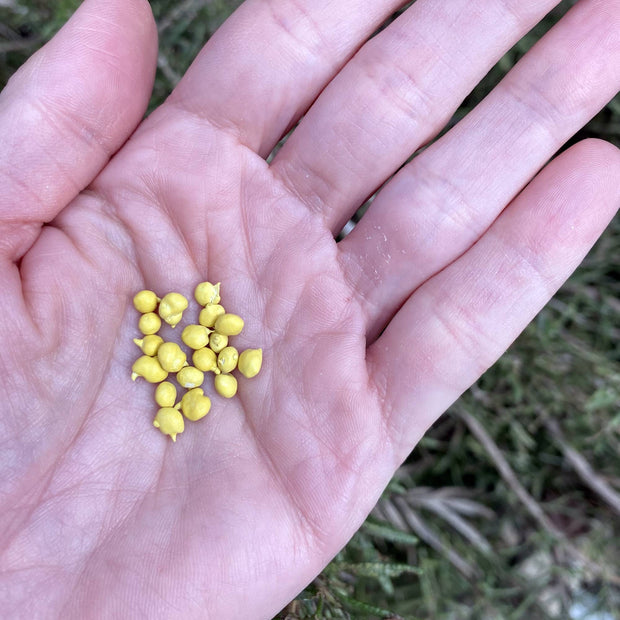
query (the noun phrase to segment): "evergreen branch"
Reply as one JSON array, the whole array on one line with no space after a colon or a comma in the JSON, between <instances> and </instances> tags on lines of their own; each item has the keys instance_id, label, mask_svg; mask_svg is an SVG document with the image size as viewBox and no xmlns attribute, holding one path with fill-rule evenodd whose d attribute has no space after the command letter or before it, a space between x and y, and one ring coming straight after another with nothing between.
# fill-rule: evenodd
<instances>
[{"instance_id":1,"label":"evergreen branch","mask_svg":"<svg viewBox=\"0 0 620 620\"><path fill-rule=\"evenodd\" d=\"M402 544L406 546L414 546L418 544L419 539L408 532L383 524L377 523L370 521L366 521L363 526L363 531L373 537L378 538L392 542Z\"/></svg>"},{"instance_id":2,"label":"evergreen branch","mask_svg":"<svg viewBox=\"0 0 620 620\"><path fill-rule=\"evenodd\" d=\"M478 420L461 405L455 409L456 414L464 421L472 433L480 442L495 465L504 480L523 504L526 509L545 531L569 553L584 566L588 568L592 573L605 580L616 585L620 585L620 576L611 573L586 556L568 540L564 534L549 520L542 508L523 486L496 444Z\"/></svg>"}]
</instances>

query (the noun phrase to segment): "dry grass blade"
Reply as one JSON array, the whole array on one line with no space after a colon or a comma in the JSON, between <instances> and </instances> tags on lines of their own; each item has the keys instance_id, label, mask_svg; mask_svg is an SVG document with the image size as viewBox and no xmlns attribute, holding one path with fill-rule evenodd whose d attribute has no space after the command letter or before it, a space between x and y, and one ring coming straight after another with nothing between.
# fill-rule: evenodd
<instances>
[{"instance_id":1,"label":"dry grass blade","mask_svg":"<svg viewBox=\"0 0 620 620\"><path fill-rule=\"evenodd\" d=\"M454 493L454 489L447 488L421 494L418 489L413 489L406 494L408 504L430 510L449 524L458 532L485 555L491 554L492 548L487 539L474 527L462 518L460 514L458 498L450 498L450 493ZM487 508L470 501L476 508L466 504L468 511L474 510L478 514L483 515L487 518L491 518L494 513Z\"/></svg>"},{"instance_id":2,"label":"dry grass blade","mask_svg":"<svg viewBox=\"0 0 620 620\"><path fill-rule=\"evenodd\" d=\"M158 55L158 67L169 83L173 88L177 85L181 78L181 77L172 67L167 57L161 51Z\"/></svg>"},{"instance_id":3,"label":"dry grass blade","mask_svg":"<svg viewBox=\"0 0 620 620\"><path fill-rule=\"evenodd\" d=\"M176 21L181 18L186 17L199 12L202 7L212 2L212 0L186 0L176 6L167 13L166 16L159 20L158 27L158 31L160 35L165 31Z\"/></svg>"},{"instance_id":4,"label":"dry grass blade","mask_svg":"<svg viewBox=\"0 0 620 620\"><path fill-rule=\"evenodd\" d=\"M42 43L42 39L37 37L27 38L2 42L0 42L0 54L26 50L38 47Z\"/></svg>"},{"instance_id":5,"label":"dry grass blade","mask_svg":"<svg viewBox=\"0 0 620 620\"><path fill-rule=\"evenodd\" d=\"M390 499L382 499L373 511L373 515L404 531L411 531L423 541L431 547L446 557L451 564L468 579L472 579L479 573L478 569L467 562L457 553L443 543L439 537L423 520L413 509L401 495Z\"/></svg>"},{"instance_id":6,"label":"dry grass blade","mask_svg":"<svg viewBox=\"0 0 620 620\"><path fill-rule=\"evenodd\" d=\"M411 507L403 497L395 497L394 502L395 506L401 513L407 524L418 537L447 558L452 565L468 579L470 580L479 575L479 569L471 565L465 560L453 549L445 545L438 536Z\"/></svg>"},{"instance_id":7,"label":"dry grass blade","mask_svg":"<svg viewBox=\"0 0 620 620\"><path fill-rule=\"evenodd\" d=\"M6 24L0 21L0 37L7 40L12 41L22 40L22 37L14 29L10 27ZM2 7L1 0L0 1L0 8Z\"/></svg>"},{"instance_id":8,"label":"dry grass blade","mask_svg":"<svg viewBox=\"0 0 620 620\"><path fill-rule=\"evenodd\" d=\"M463 515L470 516L479 516L488 519L495 517L494 511L482 504L469 498L470 493L467 489L459 487L444 487L433 489L426 487L417 487L407 492L408 497L413 499L417 497L419 491L423 491L422 503L430 499L439 501L448 506L453 510Z\"/></svg>"},{"instance_id":9,"label":"dry grass blade","mask_svg":"<svg viewBox=\"0 0 620 620\"><path fill-rule=\"evenodd\" d=\"M401 514L396 508L390 499L381 499L377 505L376 505L371 514L378 519L388 523L396 528L406 532L411 530L410 529Z\"/></svg>"},{"instance_id":10,"label":"dry grass blade","mask_svg":"<svg viewBox=\"0 0 620 620\"><path fill-rule=\"evenodd\" d=\"M568 444L557 422L551 419L546 419L544 423L550 433L561 450L565 458L581 479L589 488L597 494L620 516L620 496L603 478L599 476L585 458L576 450Z\"/></svg>"}]
</instances>

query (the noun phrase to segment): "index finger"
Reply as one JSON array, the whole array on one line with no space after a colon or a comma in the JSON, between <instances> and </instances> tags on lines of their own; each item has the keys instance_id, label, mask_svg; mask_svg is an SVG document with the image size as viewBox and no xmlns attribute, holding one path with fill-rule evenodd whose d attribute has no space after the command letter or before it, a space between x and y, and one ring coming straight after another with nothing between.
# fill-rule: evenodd
<instances>
[{"instance_id":1,"label":"index finger","mask_svg":"<svg viewBox=\"0 0 620 620\"><path fill-rule=\"evenodd\" d=\"M400 0L247 0L224 24L207 43L165 105L176 106L210 123L231 131L240 142L265 157L281 137L303 114L326 84L375 30L396 10L406 2Z\"/></svg>"}]
</instances>

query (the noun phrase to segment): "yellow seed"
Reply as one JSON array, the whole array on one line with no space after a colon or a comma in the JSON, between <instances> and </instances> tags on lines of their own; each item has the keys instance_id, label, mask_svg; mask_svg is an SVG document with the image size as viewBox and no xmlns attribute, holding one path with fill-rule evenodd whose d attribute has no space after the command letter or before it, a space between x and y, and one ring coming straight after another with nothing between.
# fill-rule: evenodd
<instances>
[{"instance_id":1,"label":"yellow seed","mask_svg":"<svg viewBox=\"0 0 620 620\"><path fill-rule=\"evenodd\" d=\"M211 400L206 396L201 388L195 388L188 391L183 397L181 403L181 408L184 415L189 419L193 421L197 421L205 416L209 413L211 406Z\"/></svg>"},{"instance_id":2,"label":"yellow seed","mask_svg":"<svg viewBox=\"0 0 620 620\"><path fill-rule=\"evenodd\" d=\"M262 349L247 349L240 354L238 364L239 371L247 378L252 378L258 374L262 365Z\"/></svg>"},{"instance_id":3,"label":"yellow seed","mask_svg":"<svg viewBox=\"0 0 620 620\"><path fill-rule=\"evenodd\" d=\"M159 316L152 312L141 315L138 325L139 329L143 334L148 335L156 334L161 327L161 321Z\"/></svg>"},{"instance_id":4,"label":"yellow seed","mask_svg":"<svg viewBox=\"0 0 620 620\"><path fill-rule=\"evenodd\" d=\"M212 328L215 324L216 321L219 316L225 314L225 310L223 306L219 304L209 304L203 308L200 312L199 317L199 323L206 327Z\"/></svg>"},{"instance_id":5,"label":"yellow seed","mask_svg":"<svg viewBox=\"0 0 620 620\"><path fill-rule=\"evenodd\" d=\"M209 334L213 331L202 325L189 325L183 329L181 337L184 343L189 347L195 350L205 347L209 341Z\"/></svg>"},{"instance_id":6,"label":"yellow seed","mask_svg":"<svg viewBox=\"0 0 620 620\"><path fill-rule=\"evenodd\" d=\"M197 395L204 395L204 391L201 387L198 387L187 390L180 401L181 408L186 407L191 400L197 397Z\"/></svg>"},{"instance_id":7,"label":"yellow seed","mask_svg":"<svg viewBox=\"0 0 620 620\"><path fill-rule=\"evenodd\" d=\"M209 345L212 350L216 353L218 353L228 345L228 336L224 335L220 333L215 332L210 335L209 341Z\"/></svg>"},{"instance_id":8,"label":"yellow seed","mask_svg":"<svg viewBox=\"0 0 620 620\"><path fill-rule=\"evenodd\" d=\"M161 344L157 352L157 357L162 367L169 372L178 372L186 363L186 354L181 349L179 345L173 342L166 342Z\"/></svg>"},{"instance_id":9,"label":"yellow seed","mask_svg":"<svg viewBox=\"0 0 620 620\"><path fill-rule=\"evenodd\" d=\"M193 366L204 372L214 371L217 374L221 373L217 365L217 357L213 350L206 348L195 350L192 356Z\"/></svg>"},{"instance_id":10,"label":"yellow seed","mask_svg":"<svg viewBox=\"0 0 620 620\"><path fill-rule=\"evenodd\" d=\"M198 369L192 366L187 366L179 371L176 376L177 382L182 386L189 389L201 386L204 381L204 373Z\"/></svg>"},{"instance_id":11,"label":"yellow seed","mask_svg":"<svg viewBox=\"0 0 620 620\"><path fill-rule=\"evenodd\" d=\"M188 299L179 293L172 292L165 295L160 302L160 309L164 310L166 314L176 314L184 311L188 306Z\"/></svg>"},{"instance_id":12,"label":"yellow seed","mask_svg":"<svg viewBox=\"0 0 620 620\"><path fill-rule=\"evenodd\" d=\"M181 320L183 311L188 307L188 300L182 295L175 292L166 294L161 300L158 311L161 318L173 327Z\"/></svg>"},{"instance_id":13,"label":"yellow seed","mask_svg":"<svg viewBox=\"0 0 620 620\"><path fill-rule=\"evenodd\" d=\"M233 375L227 374L220 374L215 377L214 385L217 392L222 396L226 398L232 398L236 394L237 390L237 381Z\"/></svg>"},{"instance_id":14,"label":"yellow seed","mask_svg":"<svg viewBox=\"0 0 620 620\"><path fill-rule=\"evenodd\" d=\"M217 364L221 372L226 373L230 373L237 366L237 362L239 358L238 352L236 348L231 346L226 346L218 355Z\"/></svg>"},{"instance_id":15,"label":"yellow seed","mask_svg":"<svg viewBox=\"0 0 620 620\"><path fill-rule=\"evenodd\" d=\"M167 318L166 322L173 328L182 320L183 313L182 312L177 314L171 315Z\"/></svg>"},{"instance_id":16,"label":"yellow seed","mask_svg":"<svg viewBox=\"0 0 620 620\"><path fill-rule=\"evenodd\" d=\"M218 317L215 323L215 330L219 333L229 336L234 336L239 334L242 330L244 326L244 322L242 318L237 315L229 313L227 313Z\"/></svg>"},{"instance_id":17,"label":"yellow seed","mask_svg":"<svg viewBox=\"0 0 620 620\"><path fill-rule=\"evenodd\" d=\"M240 333L243 328L243 319L235 314L226 313L219 316L215 322L215 331L226 336L235 336Z\"/></svg>"},{"instance_id":18,"label":"yellow seed","mask_svg":"<svg viewBox=\"0 0 620 620\"><path fill-rule=\"evenodd\" d=\"M220 282L214 285L209 282L202 282L196 286L194 293L196 301L201 305L205 306L209 304L218 304L220 300Z\"/></svg>"},{"instance_id":19,"label":"yellow seed","mask_svg":"<svg viewBox=\"0 0 620 620\"><path fill-rule=\"evenodd\" d=\"M155 356L160 345L164 342L162 338L158 335L147 335L142 339L138 339L134 338L133 341L137 346L141 348L142 352L146 355Z\"/></svg>"},{"instance_id":20,"label":"yellow seed","mask_svg":"<svg viewBox=\"0 0 620 620\"><path fill-rule=\"evenodd\" d=\"M142 290L134 296L133 301L134 307L140 312L144 314L145 313L153 312L157 307L159 299L153 291L147 290Z\"/></svg>"},{"instance_id":21,"label":"yellow seed","mask_svg":"<svg viewBox=\"0 0 620 620\"><path fill-rule=\"evenodd\" d=\"M165 407L159 409L153 422L154 426L159 429L162 433L171 437L173 441L176 441L176 436L184 431L184 420L182 415L177 409L169 407Z\"/></svg>"},{"instance_id":22,"label":"yellow seed","mask_svg":"<svg viewBox=\"0 0 620 620\"><path fill-rule=\"evenodd\" d=\"M155 402L161 407L174 407L176 399L177 393L176 387L171 383L167 381L164 381L157 386L155 393Z\"/></svg>"},{"instance_id":23,"label":"yellow seed","mask_svg":"<svg viewBox=\"0 0 620 620\"><path fill-rule=\"evenodd\" d=\"M165 380L168 376L168 372L162 368L157 358L144 355L133 363L131 377L134 382L138 377L142 377L150 383L158 383Z\"/></svg>"}]
</instances>

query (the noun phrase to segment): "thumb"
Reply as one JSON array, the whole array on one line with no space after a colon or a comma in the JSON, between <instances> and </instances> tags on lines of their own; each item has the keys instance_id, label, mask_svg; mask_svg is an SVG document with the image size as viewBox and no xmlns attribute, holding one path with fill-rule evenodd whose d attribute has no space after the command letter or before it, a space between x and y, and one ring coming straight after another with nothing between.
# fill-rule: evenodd
<instances>
[{"instance_id":1,"label":"thumb","mask_svg":"<svg viewBox=\"0 0 620 620\"><path fill-rule=\"evenodd\" d=\"M152 89L156 65L157 34L149 3L145 0L86 0L59 33L20 68L0 94L0 175L2 186L0 202L0 258L18 260L35 240L43 223L51 220L82 190L88 185L133 131L144 115Z\"/></svg>"}]
</instances>

